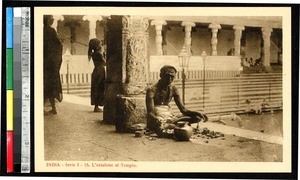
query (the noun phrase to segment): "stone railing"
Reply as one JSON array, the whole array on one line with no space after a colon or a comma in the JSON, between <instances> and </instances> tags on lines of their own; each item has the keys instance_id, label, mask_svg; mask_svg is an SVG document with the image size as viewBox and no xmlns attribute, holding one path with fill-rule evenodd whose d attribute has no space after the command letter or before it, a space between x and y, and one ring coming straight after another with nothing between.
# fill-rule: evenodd
<instances>
[{"instance_id":1,"label":"stone railing","mask_svg":"<svg viewBox=\"0 0 300 180\"><path fill-rule=\"evenodd\" d=\"M87 56L83 55L72 55L68 64L66 59L63 55L63 60L60 71L62 84L67 84L67 76L69 76L69 84L79 85L82 84L89 84L91 81L91 74L93 70L94 66L92 60L90 61L89 62Z\"/></svg>"},{"instance_id":2,"label":"stone railing","mask_svg":"<svg viewBox=\"0 0 300 180\"><path fill-rule=\"evenodd\" d=\"M203 77L208 78L234 77L240 74L240 58L237 56L207 56L205 62L203 60L201 56L192 56L190 60L189 67L187 73L187 79L202 79ZM85 85L90 84L91 80L91 74L93 70L94 66L92 60L88 62L87 56L83 55L72 55L68 64L65 57L63 57L62 65L60 70L62 83L63 85L67 84L67 76L69 76L69 85ZM181 79L181 68L178 63L178 56L150 56L150 66L149 81L156 81L159 77L159 71L162 66L167 64L169 65L173 65L178 71L176 79Z\"/></svg>"},{"instance_id":3,"label":"stone railing","mask_svg":"<svg viewBox=\"0 0 300 180\"><path fill-rule=\"evenodd\" d=\"M235 77L240 74L241 66L241 61L239 56L206 56L204 62L203 57L199 56L191 56L190 62L186 74L188 79L216 78L229 77ZM175 79L181 79L182 75L182 69L179 65L178 60L178 56L150 56L150 70L149 77L150 81L153 81L159 79L159 71L162 66L166 65L171 65L175 67L178 71L177 75Z\"/></svg>"}]
</instances>

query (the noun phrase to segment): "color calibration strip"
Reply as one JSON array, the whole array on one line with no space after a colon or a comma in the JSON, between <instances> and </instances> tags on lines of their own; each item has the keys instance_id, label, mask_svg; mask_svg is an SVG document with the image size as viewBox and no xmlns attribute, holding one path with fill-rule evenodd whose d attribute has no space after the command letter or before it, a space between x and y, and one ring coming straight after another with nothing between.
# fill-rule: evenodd
<instances>
[{"instance_id":1,"label":"color calibration strip","mask_svg":"<svg viewBox=\"0 0 300 180\"><path fill-rule=\"evenodd\" d=\"M6 93L7 99L6 103L7 109L7 148L6 152L7 160L6 168L7 173L15 173L19 172L24 173L30 173L30 158L31 160L30 151L30 7L17 8L9 7L6 10L6 88L7 86Z\"/></svg>"},{"instance_id":2,"label":"color calibration strip","mask_svg":"<svg viewBox=\"0 0 300 180\"><path fill-rule=\"evenodd\" d=\"M14 95L13 100L14 98L13 107L13 113L14 119L13 128L14 142L13 140L14 146L14 173L20 173L21 171L21 128L22 120L21 116L22 108L22 86L21 65L21 38L22 40L21 34L22 30L21 23L21 8L17 7L14 7L13 10L14 17L13 22L14 26L13 27L14 34L13 32L13 89Z\"/></svg>"},{"instance_id":3,"label":"color calibration strip","mask_svg":"<svg viewBox=\"0 0 300 180\"><path fill-rule=\"evenodd\" d=\"M21 11L22 15L22 29L21 52L21 59L22 81L22 133L21 160L21 173L30 173L30 118L30 8L28 7L22 7Z\"/></svg>"},{"instance_id":4,"label":"color calibration strip","mask_svg":"<svg viewBox=\"0 0 300 180\"><path fill-rule=\"evenodd\" d=\"M11 173L14 171L13 146L13 9L12 7L8 7L7 9L6 7L6 81L7 109L7 173Z\"/></svg>"}]
</instances>

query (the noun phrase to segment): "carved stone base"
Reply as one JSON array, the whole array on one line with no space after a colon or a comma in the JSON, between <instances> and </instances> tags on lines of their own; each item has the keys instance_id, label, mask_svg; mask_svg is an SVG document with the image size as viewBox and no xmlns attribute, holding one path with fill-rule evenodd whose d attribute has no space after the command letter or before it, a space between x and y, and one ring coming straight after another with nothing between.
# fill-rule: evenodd
<instances>
[{"instance_id":1,"label":"carved stone base","mask_svg":"<svg viewBox=\"0 0 300 180\"><path fill-rule=\"evenodd\" d=\"M116 131L119 132L134 132L136 129L137 125L141 125L145 127L146 125L146 112L145 95L136 95L130 96L118 95L117 100L117 109L116 114L117 118L116 125Z\"/></svg>"}]
</instances>

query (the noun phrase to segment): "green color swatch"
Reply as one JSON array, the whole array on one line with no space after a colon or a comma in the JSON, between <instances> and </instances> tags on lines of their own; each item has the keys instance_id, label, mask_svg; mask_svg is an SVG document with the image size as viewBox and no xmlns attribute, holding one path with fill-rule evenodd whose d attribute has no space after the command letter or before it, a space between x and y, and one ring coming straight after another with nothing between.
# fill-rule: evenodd
<instances>
[{"instance_id":1,"label":"green color swatch","mask_svg":"<svg viewBox=\"0 0 300 180\"><path fill-rule=\"evenodd\" d=\"M11 90L13 89L13 50L12 48L8 48L7 50L6 48L6 89Z\"/></svg>"}]
</instances>

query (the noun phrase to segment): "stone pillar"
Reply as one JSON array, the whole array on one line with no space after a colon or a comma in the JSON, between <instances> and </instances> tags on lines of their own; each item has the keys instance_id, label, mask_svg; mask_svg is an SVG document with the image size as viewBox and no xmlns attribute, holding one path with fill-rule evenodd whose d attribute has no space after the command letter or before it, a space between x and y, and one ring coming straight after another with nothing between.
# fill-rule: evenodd
<instances>
[{"instance_id":1,"label":"stone pillar","mask_svg":"<svg viewBox=\"0 0 300 180\"><path fill-rule=\"evenodd\" d=\"M278 57L277 62L281 64L282 66L282 30L278 31L277 30L278 44L278 49L279 47L278 52Z\"/></svg>"},{"instance_id":2,"label":"stone pillar","mask_svg":"<svg viewBox=\"0 0 300 180\"><path fill-rule=\"evenodd\" d=\"M138 16L123 16L122 22L123 24L122 34L123 40L122 48L123 50L123 64L122 62L123 68L123 80L124 90L126 95L137 95L145 91L146 84L148 81L148 67L149 62L148 43L149 39L148 28L149 26L148 19Z\"/></svg>"},{"instance_id":3,"label":"stone pillar","mask_svg":"<svg viewBox=\"0 0 300 180\"><path fill-rule=\"evenodd\" d=\"M240 56L241 54L241 43L242 31L246 28L243 26L238 26L236 25L232 28L236 31L234 32L235 36L234 44L235 50L235 54L233 55L237 56Z\"/></svg>"},{"instance_id":4,"label":"stone pillar","mask_svg":"<svg viewBox=\"0 0 300 180\"><path fill-rule=\"evenodd\" d=\"M117 132L129 132L133 131L132 127L135 127L136 124L146 124L145 92L148 80L148 70L149 64L148 43L149 39L148 30L148 25L149 27L148 19L138 16L111 16L107 24L108 31L107 58L107 82L104 109L104 121L110 124L115 124Z\"/></svg>"},{"instance_id":5,"label":"stone pillar","mask_svg":"<svg viewBox=\"0 0 300 180\"><path fill-rule=\"evenodd\" d=\"M151 25L155 25L156 35L156 55L163 55L162 46L162 26L167 24L166 21L162 20L153 20L151 23Z\"/></svg>"},{"instance_id":6,"label":"stone pillar","mask_svg":"<svg viewBox=\"0 0 300 180\"><path fill-rule=\"evenodd\" d=\"M105 19L104 17L102 21L103 25L103 46L102 51L105 52L106 52L107 44L107 20L111 17L106 17Z\"/></svg>"},{"instance_id":7,"label":"stone pillar","mask_svg":"<svg viewBox=\"0 0 300 180\"><path fill-rule=\"evenodd\" d=\"M76 45L75 43L77 42L76 37L76 31L77 27L79 27L82 25L77 21L68 21L70 22L66 22L65 25L65 26L70 28L70 41L71 45L70 50L71 48L71 53L72 55L76 54Z\"/></svg>"},{"instance_id":8,"label":"stone pillar","mask_svg":"<svg viewBox=\"0 0 300 180\"><path fill-rule=\"evenodd\" d=\"M217 36L218 30L222 28L221 27L219 24L211 24L210 23L209 28L212 29L212 36L211 40L212 50L212 56L217 56L217 45L218 41Z\"/></svg>"},{"instance_id":9,"label":"stone pillar","mask_svg":"<svg viewBox=\"0 0 300 180\"><path fill-rule=\"evenodd\" d=\"M53 15L54 20L52 26L56 31L57 33L58 22L59 20L62 21L64 20L64 17L61 15Z\"/></svg>"},{"instance_id":10,"label":"stone pillar","mask_svg":"<svg viewBox=\"0 0 300 180\"><path fill-rule=\"evenodd\" d=\"M149 39L148 30L149 24L147 19L143 17L139 16L122 16L122 37L123 41L122 46L122 72L123 94L119 94L117 98L117 111L116 128L117 132L134 132L137 124L142 124L146 127L146 116L145 95L148 78L149 61L148 44Z\"/></svg>"},{"instance_id":11,"label":"stone pillar","mask_svg":"<svg viewBox=\"0 0 300 180\"><path fill-rule=\"evenodd\" d=\"M191 43L192 39L191 38L191 33L192 27L195 27L195 23L193 22L182 22L182 26L186 27L185 28L185 39L184 46L185 46L188 53L191 53Z\"/></svg>"},{"instance_id":12,"label":"stone pillar","mask_svg":"<svg viewBox=\"0 0 300 180\"><path fill-rule=\"evenodd\" d=\"M86 15L84 16L83 17L83 21L89 21L89 39L96 38L96 23L97 21L101 21L102 19L102 17L100 16L92 16Z\"/></svg>"},{"instance_id":13,"label":"stone pillar","mask_svg":"<svg viewBox=\"0 0 300 180\"><path fill-rule=\"evenodd\" d=\"M263 27L262 29L263 45L264 45L263 48L264 55L262 59L262 64L265 68L266 67L270 66L270 40L271 32L273 31L272 28L268 27Z\"/></svg>"},{"instance_id":14,"label":"stone pillar","mask_svg":"<svg viewBox=\"0 0 300 180\"><path fill-rule=\"evenodd\" d=\"M105 96L104 107L103 118L105 123L110 124L115 124L117 115L116 110L117 99L117 95L121 93L122 85L122 16L111 16L111 18L107 20L107 44L106 65L107 75L105 87Z\"/></svg>"}]
</instances>

